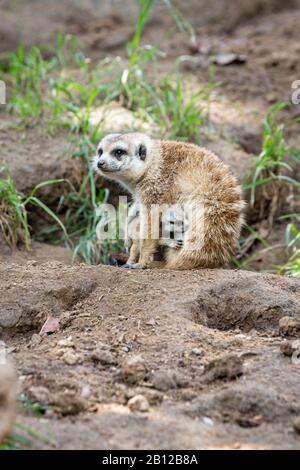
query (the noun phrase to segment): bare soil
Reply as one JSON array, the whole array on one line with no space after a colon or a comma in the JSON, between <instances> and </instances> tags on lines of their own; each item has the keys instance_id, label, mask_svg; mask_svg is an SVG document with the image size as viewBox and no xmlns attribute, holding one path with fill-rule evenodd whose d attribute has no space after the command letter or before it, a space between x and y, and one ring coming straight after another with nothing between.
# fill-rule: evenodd
<instances>
[{"instance_id":1,"label":"bare soil","mask_svg":"<svg viewBox=\"0 0 300 470\"><path fill-rule=\"evenodd\" d=\"M43 411L38 417L27 405L19 408L17 420L28 425L38 433L38 438L31 438L33 448L92 449L158 448L205 449L260 449L279 448L300 449L300 438L293 426L293 420L300 415L299 368L298 351L293 345L300 335L300 281L270 274L229 269L182 272L159 270L133 272L107 266L89 267L83 264L71 265L69 250L34 242L32 252L27 253L21 248L12 254L0 240L0 335L18 372L18 392L24 403L38 403ZM271 0L231 2L215 0L209 3L200 1L176 2L196 26L197 42L192 45L187 35L174 32L174 24L157 9L145 30L145 42L161 44L167 55L158 66L165 71L180 54L193 54L196 63L183 66L187 81L201 83L207 80L210 62L218 53L232 52L246 57L244 63L215 67L216 79L222 83L211 111L214 134L207 144L226 161L242 181L252 167L252 154L260 150L262 121L268 106L277 101L289 100L292 81L300 78L299 59L299 34L300 4L298 0L281 1ZM0 4L0 46L1 60L23 40L25 46L54 44L57 31L66 31L80 37L89 56L95 61L108 54L122 54L134 27L136 2L102 2L103 8L91 8L91 2L10 2L2 0ZM82 168L70 156L70 145L63 130L50 138L43 129L34 127L25 132L11 127L12 116L0 109L0 161L6 161L19 189L26 192L43 179L65 178L76 184L82 175ZM278 221L268 239L274 249L266 250L261 246L254 247L251 268L263 271L286 261L283 224ZM41 197L54 209L59 196L60 186L42 190ZM136 395L142 395L148 403L144 411L133 411L127 402ZM293 126L289 132L290 142L299 146L299 129ZM283 115L287 118L299 114L299 107L295 106ZM48 334L38 334L48 318Z\"/></svg>"},{"instance_id":2,"label":"bare soil","mask_svg":"<svg viewBox=\"0 0 300 470\"><path fill-rule=\"evenodd\" d=\"M280 330L279 319L289 316L289 321L300 320L299 280L242 271L206 270L194 272L149 271L133 272L111 267L70 267L54 261L39 265L29 262L23 266L6 263L1 266L0 323L5 341L18 368L20 389L27 398L44 406L46 411L43 417L18 416L40 432L40 438L33 442L34 448L148 448L300 448L299 436L293 431L292 420L300 413L299 390L299 366L280 351L281 343L295 339L294 331ZM134 395L142 395L149 401L149 411L130 411L126 403ZM59 330L47 336L37 335L48 317L59 318Z\"/></svg>"}]
</instances>

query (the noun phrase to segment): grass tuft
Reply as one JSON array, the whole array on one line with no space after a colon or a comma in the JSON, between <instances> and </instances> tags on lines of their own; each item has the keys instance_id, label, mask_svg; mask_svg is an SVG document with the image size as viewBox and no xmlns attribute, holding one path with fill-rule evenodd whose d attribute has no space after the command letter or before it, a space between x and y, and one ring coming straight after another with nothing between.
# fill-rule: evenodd
<instances>
[{"instance_id":1,"label":"grass tuft","mask_svg":"<svg viewBox=\"0 0 300 470\"><path fill-rule=\"evenodd\" d=\"M13 180L8 171L4 166L0 171L0 230L7 244L13 249L20 242L25 244L26 249L30 249L31 240L30 227L28 219L28 206L33 206L38 207L48 214L53 220L63 231L67 239L67 233L63 224L56 214L36 196L38 190L47 185L62 183L64 180L51 180L40 183L34 187L28 197L18 191Z\"/></svg>"},{"instance_id":2,"label":"grass tuft","mask_svg":"<svg viewBox=\"0 0 300 470\"><path fill-rule=\"evenodd\" d=\"M287 274L296 277L300 277L300 231L299 227L300 221L300 214L290 214L281 218L289 218L293 220L287 225L286 230L285 240L287 248L290 253L290 257L288 261L284 266L280 268L279 272L283 274Z\"/></svg>"},{"instance_id":3,"label":"grass tuft","mask_svg":"<svg viewBox=\"0 0 300 470\"><path fill-rule=\"evenodd\" d=\"M285 181L300 189L300 183L289 176L283 175L283 169L292 174L292 169L290 165L287 161L288 157L294 156L295 158L299 158L299 154L295 153L295 149L289 146L286 141L284 136L286 125L278 120L278 113L287 106L280 102L270 108L263 123L263 138L262 151L255 159L255 168L252 180L250 184L244 186L245 189L251 189L251 195L250 202L253 207L255 202L257 188L273 181Z\"/></svg>"}]
</instances>

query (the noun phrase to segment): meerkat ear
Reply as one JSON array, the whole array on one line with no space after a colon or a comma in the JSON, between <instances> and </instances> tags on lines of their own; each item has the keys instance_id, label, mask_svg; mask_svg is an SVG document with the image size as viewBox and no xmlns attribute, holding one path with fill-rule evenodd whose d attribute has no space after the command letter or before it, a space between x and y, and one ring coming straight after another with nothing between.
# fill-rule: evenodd
<instances>
[{"instance_id":1,"label":"meerkat ear","mask_svg":"<svg viewBox=\"0 0 300 470\"><path fill-rule=\"evenodd\" d=\"M146 147L146 146L142 144L140 145L139 146L138 151L138 155L141 160L145 160L147 152Z\"/></svg>"}]
</instances>

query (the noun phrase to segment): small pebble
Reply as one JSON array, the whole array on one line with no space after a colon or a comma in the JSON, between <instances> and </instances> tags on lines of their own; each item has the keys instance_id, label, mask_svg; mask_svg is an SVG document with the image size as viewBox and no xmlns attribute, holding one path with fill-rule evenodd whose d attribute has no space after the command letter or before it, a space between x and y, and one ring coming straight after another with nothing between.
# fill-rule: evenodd
<instances>
[{"instance_id":1,"label":"small pebble","mask_svg":"<svg viewBox=\"0 0 300 470\"><path fill-rule=\"evenodd\" d=\"M129 400L127 404L130 410L133 411L147 412L149 409L149 403L147 399L142 395L137 395L129 399Z\"/></svg>"},{"instance_id":2,"label":"small pebble","mask_svg":"<svg viewBox=\"0 0 300 470\"><path fill-rule=\"evenodd\" d=\"M74 365L78 363L79 361L79 355L74 353L70 351L68 351L63 354L62 358L66 364L70 365Z\"/></svg>"},{"instance_id":3,"label":"small pebble","mask_svg":"<svg viewBox=\"0 0 300 470\"><path fill-rule=\"evenodd\" d=\"M191 351L191 354L195 356L201 356L203 355L203 351L201 349L197 348L193 348Z\"/></svg>"},{"instance_id":4,"label":"small pebble","mask_svg":"<svg viewBox=\"0 0 300 470\"><path fill-rule=\"evenodd\" d=\"M68 338L60 340L57 342L57 346L63 347L67 347L74 348L75 346L72 340L72 337L68 337Z\"/></svg>"},{"instance_id":5,"label":"small pebble","mask_svg":"<svg viewBox=\"0 0 300 470\"><path fill-rule=\"evenodd\" d=\"M283 355L290 357L297 351L300 350L300 340L291 341L285 340L287 341L283 341L280 346L280 351L281 351Z\"/></svg>"},{"instance_id":6,"label":"small pebble","mask_svg":"<svg viewBox=\"0 0 300 470\"><path fill-rule=\"evenodd\" d=\"M27 390L28 398L33 402L35 402L46 405L49 404L50 398L50 393L48 389L46 387L42 386L32 386Z\"/></svg>"},{"instance_id":7,"label":"small pebble","mask_svg":"<svg viewBox=\"0 0 300 470\"><path fill-rule=\"evenodd\" d=\"M214 425L214 421L209 417L205 417L207 416L203 417L202 422L203 420L203 423L209 426L213 426Z\"/></svg>"},{"instance_id":8,"label":"small pebble","mask_svg":"<svg viewBox=\"0 0 300 470\"><path fill-rule=\"evenodd\" d=\"M135 356L130 357L124 362L122 370L123 372L123 377L126 382L130 384L132 384L136 383L145 379L147 371L147 368L144 360L141 355L137 355Z\"/></svg>"},{"instance_id":9,"label":"small pebble","mask_svg":"<svg viewBox=\"0 0 300 470\"><path fill-rule=\"evenodd\" d=\"M38 345L42 342L43 338L38 334L36 334L36 333L32 335L30 342L30 346L33 347L37 346Z\"/></svg>"},{"instance_id":10,"label":"small pebble","mask_svg":"<svg viewBox=\"0 0 300 470\"><path fill-rule=\"evenodd\" d=\"M243 374L243 359L235 354L229 354L222 357L215 359L211 361L205 366L203 378L204 382L211 382L215 380L222 379L227 379L232 380L238 377Z\"/></svg>"},{"instance_id":11,"label":"small pebble","mask_svg":"<svg viewBox=\"0 0 300 470\"><path fill-rule=\"evenodd\" d=\"M284 316L286 317L282 317L279 321L279 332L281 336L296 336L300 334L300 321L294 318L289 316Z\"/></svg>"},{"instance_id":12,"label":"small pebble","mask_svg":"<svg viewBox=\"0 0 300 470\"><path fill-rule=\"evenodd\" d=\"M167 390L176 388L177 385L173 373L169 371L158 371L154 372L152 377L152 381L154 388L160 391L167 391Z\"/></svg>"},{"instance_id":13,"label":"small pebble","mask_svg":"<svg viewBox=\"0 0 300 470\"><path fill-rule=\"evenodd\" d=\"M115 358L109 351L105 350L101 350L97 349L92 353L91 358L94 362L97 362L105 366L108 366L117 364L117 362Z\"/></svg>"}]
</instances>

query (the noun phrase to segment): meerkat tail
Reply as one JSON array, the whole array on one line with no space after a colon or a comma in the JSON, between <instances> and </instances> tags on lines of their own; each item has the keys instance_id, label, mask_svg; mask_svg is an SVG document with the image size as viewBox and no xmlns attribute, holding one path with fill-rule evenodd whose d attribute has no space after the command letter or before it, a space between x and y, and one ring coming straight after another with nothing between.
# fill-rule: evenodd
<instances>
[{"instance_id":1,"label":"meerkat tail","mask_svg":"<svg viewBox=\"0 0 300 470\"><path fill-rule=\"evenodd\" d=\"M178 253L173 253L168 256L168 260L165 266L165 269L185 270L189 270L197 268L214 268L219 266L222 264L219 259L210 259L207 255L207 253L203 252L202 257L200 253L195 254L195 253L183 249Z\"/></svg>"}]
</instances>

